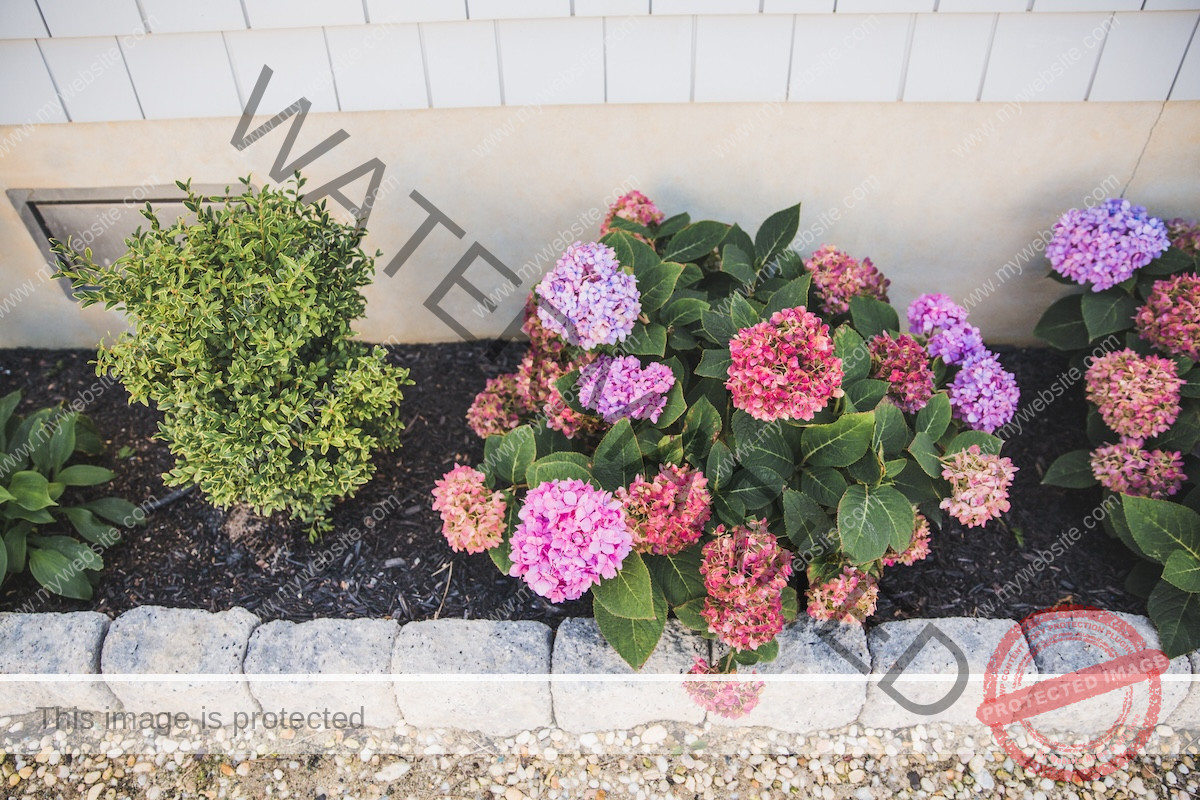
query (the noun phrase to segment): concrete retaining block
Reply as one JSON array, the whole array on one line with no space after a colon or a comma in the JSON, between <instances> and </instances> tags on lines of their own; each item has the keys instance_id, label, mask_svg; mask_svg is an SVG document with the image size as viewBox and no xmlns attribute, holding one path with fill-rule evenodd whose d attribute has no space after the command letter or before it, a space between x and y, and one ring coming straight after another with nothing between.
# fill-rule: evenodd
<instances>
[{"instance_id":1,"label":"concrete retaining block","mask_svg":"<svg viewBox=\"0 0 1200 800\"><path fill-rule=\"evenodd\" d=\"M309 674L314 675L388 675L391 671L392 653L401 626L393 620L358 619L354 620L320 619L298 624L285 621L268 622L255 629L250 639L243 667L247 675ZM369 727L391 727L401 720L392 682L334 681L327 680L273 681L251 680L248 688L266 712L285 711L323 718L324 712L349 714L361 711L364 722Z\"/></svg>"},{"instance_id":2,"label":"concrete retaining block","mask_svg":"<svg viewBox=\"0 0 1200 800\"><path fill-rule=\"evenodd\" d=\"M95 612L28 614L0 613L0 674L48 674L99 675L101 647L110 624L108 617ZM41 708L58 707L88 711L104 711L120 709L120 704L103 680L80 681L48 682L39 681L4 683L0 689L0 716L29 713Z\"/></svg>"},{"instance_id":3,"label":"concrete retaining block","mask_svg":"<svg viewBox=\"0 0 1200 800\"><path fill-rule=\"evenodd\" d=\"M1167 724L1172 727L1194 731L1200 731L1200 681L1194 678L1191 682L1186 684L1188 691L1184 698L1167 719ZM1192 672L1194 676L1200 676L1200 651L1193 651L1189 657Z\"/></svg>"},{"instance_id":4,"label":"concrete retaining block","mask_svg":"<svg viewBox=\"0 0 1200 800\"><path fill-rule=\"evenodd\" d=\"M131 712L185 714L193 719L204 719L210 727L218 720L222 726L232 724L237 713L252 714L260 709L244 680L193 680L173 681L147 679L134 682L116 680L114 676L170 674L228 676L242 676L242 665L252 631L259 625L259 618L241 607L216 614L198 610L143 606L122 614L111 625L102 650L101 667L111 690Z\"/></svg>"},{"instance_id":5,"label":"concrete retaining block","mask_svg":"<svg viewBox=\"0 0 1200 800\"><path fill-rule=\"evenodd\" d=\"M871 654L873 675L886 676L907 652L911 658L888 689L872 680L860 720L865 726L896 729L937 722L983 727L976 714L984 698L983 676L994 653L1006 635L1019 632L1019 626L1015 621L966 618L920 619L889 622L876 626L866 638ZM957 698L946 708L935 711L933 705L950 696L960 678L960 661L955 649L962 655L966 679ZM907 676L946 676L945 680L905 681ZM1028 649L1023 637L1018 636L1015 645L1023 656L1028 656ZM1026 657L1025 675L1031 677L1037 674L1032 661ZM953 644L947 646L940 638L944 636ZM905 707L905 701L918 707Z\"/></svg>"},{"instance_id":6,"label":"concrete retaining block","mask_svg":"<svg viewBox=\"0 0 1200 800\"><path fill-rule=\"evenodd\" d=\"M805 675L816 679L800 681L766 681L758 705L746 716L732 721L710 712L707 718L713 724L738 727L761 726L796 733L838 728L854 722L862 709L866 693L866 679L837 680L841 677L862 675L856 664L866 667L870 662L866 636L860 626L820 624L805 614L785 628L778 637L779 655L774 661L740 668L740 674L755 672L764 675ZM826 681L818 677L830 676Z\"/></svg>"},{"instance_id":7,"label":"concrete retaining block","mask_svg":"<svg viewBox=\"0 0 1200 800\"><path fill-rule=\"evenodd\" d=\"M681 681L600 681L556 679L552 684L555 722L560 728L577 733L630 728L643 724L662 721L702 722L706 713L686 694ZM553 671L555 675L579 674L634 675L634 671L603 638L594 619L575 618L564 621L558 629L554 644ZM692 667L697 656L709 659L709 642L672 619L668 624L658 645L639 674L683 675Z\"/></svg>"},{"instance_id":8,"label":"concrete retaining block","mask_svg":"<svg viewBox=\"0 0 1200 800\"><path fill-rule=\"evenodd\" d=\"M397 635L391 671L402 674L443 674L452 675L507 674L548 675L550 671L552 630L546 625L535 621L435 620L409 623ZM451 727L479 731L492 735L508 735L553 724L550 687L547 679L524 681L485 681L468 679L433 682L396 682L395 689L399 708L406 722L418 727Z\"/></svg>"}]
</instances>

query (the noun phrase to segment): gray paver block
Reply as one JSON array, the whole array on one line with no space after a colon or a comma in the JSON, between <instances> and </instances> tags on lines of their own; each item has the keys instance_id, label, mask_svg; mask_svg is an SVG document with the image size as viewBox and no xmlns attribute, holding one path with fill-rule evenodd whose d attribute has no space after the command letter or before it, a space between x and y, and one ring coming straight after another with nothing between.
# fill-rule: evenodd
<instances>
[{"instance_id":1,"label":"gray paver block","mask_svg":"<svg viewBox=\"0 0 1200 800\"><path fill-rule=\"evenodd\" d=\"M260 710L244 679L171 681L157 680L121 681L108 676L148 674L187 674L242 677L242 663L251 634L260 622L255 615L241 607L214 614L199 610L143 606L125 613L113 621L103 646L101 664L111 690L131 712L186 714L194 719L215 713L222 725L233 724L236 713L251 714ZM211 716L205 716L209 726L214 722Z\"/></svg>"},{"instance_id":2,"label":"gray paver block","mask_svg":"<svg viewBox=\"0 0 1200 800\"><path fill-rule=\"evenodd\" d=\"M552 629L535 621L431 620L407 624L401 628L395 644L391 671L401 674L511 674L548 675L550 671ZM399 707L406 722L417 727L451 727L497 735L507 735L553 724L549 680L493 681L466 679L434 682L396 682L395 689Z\"/></svg>"},{"instance_id":3,"label":"gray paver block","mask_svg":"<svg viewBox=\"0 0 1200 800\"><path fill-rule=\"evenodd\" d=\"M1167 724L1172 727L1194 731L1200 731L1200 680L1194 679L1187 684L1189 691L1167 720ZM1189 656L1191 669L1194 676L1200 676L1200 651L1193 651Z\"/></svg>"},{"instance_id":4,"label":"gray paver block","mask_svg":"<svg viewBox=\"0 0 1200 800\"><path fill-rule=\"evenodd\" d=\"M652 722L665 721L702 722L705 712L687 694L681 681L617 681L555 680L552 684L555 723L560 727L573 732L625 729ZM631 675L636 673L604 639L594 619L575 618L564 621L558 629L554 644L553 671L554 675L577 674ZM681 675L691 669L697 656L707 659L709 655L708 641L690 631L677 621L669 621L657 647L638 674Z\"/></svg>"},{"instance_id":5,"label":"gray paver block","mask_svg":"<svg viewBox=\"0 0 1200 800\"><path fill-rule=\"evenodd\" d=\"M1055 633L1056 642L1040 648L1035 640L1030 642L1038 671L1042 674L1065 674L1101 663L1127 653L1119 647L1106 653L1107 643L1115 640L1112 629L1096 619L1095 612L1079 611L1063 611L1043 615L1057 625L1069 626ZM1113 691L1028 718L1029 725L1038 730L1053 730L1093 734L1107 732L1120 718L1122 705L1132 692L1132 714L1144 713L1148 702L1148 686L1145 680L1129 688ZM1189 684L1178 680L1161 680L1161 710L1156 722L1164 721L1170 717L1188 694ZM1142 637L1146 648L1156 649L1160 647L1160 641L1151 621L1147 617L1115 612L1106 612L1124 620ZM1166 674L1173 675L1191 674L1191 665L1188 655L1173 658ZM1080 641L1079 636L1087 637L1089 641Z\"/></svg>"},{"instance_id":6,"label":"gray paver block","mask_svg":"<svg viewBox=\"0 0 1200 800\"><path fill-rule=\"evenodd\" d=\"M785 627L777 639L780 647L778 656L774 661L740 668L740 675L754 671L764 675L807 675L811 678L801 681L766 681L757 706L745 716L731 721L709 711L707 720L718 725L742 727L761 726L797 733L838 728L854 722L862 709L866 693L866 679L840 679L844 676L858 676L862 674L851 659L864 666L869 664L866 636L860 626L820 624L805 614ZM844 657L830 643L831 639L851 657ZM819 678L823 676L832 676L827 681Z\"/></svg>"},{"instance_id":7,"label":"gray paver block","mask_svg":"<svg viewBox=\"0 0 1200 800\"><path fill-rule=\"evenodd\" d=\"M318 619L302 623L272 621L257 627L251 636L243 667L245 674L390 675L393 649L400 625L392 620L358 619L354 620ZM308 714L362 712L365 726L381 728L394 725L401 719L394 688L390 681L383 682L314 680L274 681L250 680L250 690L266 712L284 710Z\"/></svg>"},{"instance_id":8,"label":"gray paver block","mask_svg":"<svg viewBox=\"0 0 1200 800\"><path fill-rule=\"evenodd\" d=\"M110 624L108 617L96 612L26 614L0 613L0 674L99 674L101 648ZM0 691L0 716L29 713L43 707L55 706L90 711L105 711L119 708L120 704L103 680L90 681L5 683Z\"/></svg>"},{"instance_id":9,"label":"gray paver block","mask_svg":"<svg viewBox=\"0 0 1200 800\"><path fill-rule=\"evenodd\" d=\"M874 675L886 675L930 625L953 642L965 658L968 679L959 696L949 707L936 713L923 713L929 709L907 709L874 679L870 684L860 720L865 726L896 729L937 722L983 727L976 715L984 699L984 684L982 678L994 653L1008 634L1015 635L1014 647L1026 664L1023 673L1031 677L1036 674L1024 637L1019 635L1019 626L1015 621L966 618L943 618L939 619L916 619L883 623L873 628L867 637ZM953 693L960 672L958 659L951 649L934 636L926 641L891 686L895 693L917 705L932 705ZM905 676L946 676L945 680L905 681Z\"/></svg>"}]
</instances>

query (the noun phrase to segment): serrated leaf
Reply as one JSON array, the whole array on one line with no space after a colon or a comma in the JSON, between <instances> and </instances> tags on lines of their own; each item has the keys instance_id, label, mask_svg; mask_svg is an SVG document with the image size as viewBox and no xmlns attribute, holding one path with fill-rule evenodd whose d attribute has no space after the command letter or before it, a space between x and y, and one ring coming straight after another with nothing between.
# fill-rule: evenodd
<instances>
[{"instance_id":1,"label":"serrated leaf","mask_svg":"<svg viewBox=\"0 0 1200 800\"><path fill-rule=\"evenodd\" d=\"M1122 502L1125 521L1133 537L1143 552L1153 559L1164 564L1172 553L1181 550L1200 561L1200 514L1183 505L1165 500L1127 496L1122 496Z\"/></svg>"},{"instance_id":2,"label":"serrated leaf","mask_svg":"<svg viewBox=\"0 0 1200 800\"><path fill-rule=\"evenodd\" d=\"M866 377L870 373L871 361L868 349L862 337L850 326L844 324L836 329L834 333L834 354L841 359L844 373L843 384L849 383Z\"/></svg>"},{"instance_id":3,"label":"serrated leaf","mask_svg":"<svg viewBox=\"0 0 1200 800\"><path fill-rule=\"evenodd\" d=\"M1090 453L1086 450L1077 450L1065 454L1056 459L1047 470L1042 480L1042 484L1070 488L1086 488L1097 484L1098 482L1093 473L1090 462Z\"/></svg>"},{"instance_id":4,"label":"serrated leaf","mask_svg":"<svg viewBox=\"0 0 1200 800\"><path fill-rule=\"evenodd\" d=\"M869 411L875 409L888 391L889 385L886 381L871 379L861 379L848 384L843 383L845 394L857 411Z\"/></svg>"},{"instance_id":5,"label":"serrated leaf","mask_svg":"<svg viewBox=\"0 0 1200 800\"><path fill-rule=\"evenodd\" d=\"M698 545L693 545L676 554L659 556L645 555L644 560L655 584L660 587L668 603L673 607L681 605L695 599L707 596L703 578L700 572L700 566L702 562L702 548Z\"/></svg>"},{"instance_id":6,"label":"serrated leaf","mask_svg":"<svg viewBox=\"0 0 1200 800\"><path fill-rule=\"evenodd\" d=\"M740 330L753 326L760 321L760 315L745 297L736 293L730 297L729 314L735 329Z\"/></svg>"},{"instance_id":7,"label":"serrated leaf","mask_svg":"<svg viewBox=\"0 0 1200 800\"><path fill-rule=\"evenodd\" d=\"M1094 340L1109 334L1129 329L1133 326L1132 318L1138 307L1137 301L1122 289L1111 289L1097 293L1088 292L1081 296L1081 313L1090 339Z\"/></svg>"},{"instance_id":8,"label":"serrated leaf","mask_svg":"<svg viewBox=\"0 0 1200 800\"><path fill-rule=\"evenodd\" d=\"M1058 300L1049 307L1034 328L1034 334L1057 349L1066 351L1079 349L1085 347L1089 341L1088 331L1082 315L1081 295L1073 294Z\"/></svg>"},{"instance_id":9,"label":"serrated leaf","mask_svg":"<svg viewBox=\"0 0 1200 800\"><path fill-rule=\"evenodd\" d=\"M885 459L896 457L903 452L909 441L910 434L903 412L896 406L888 402L879 404L875 409L875 419L872 449L882 449L883 455Z\"/></svg>"},{"instance_id":10,"label":"serrated leaf","mask_svg":"<svg viewBox=\"0 0 1200 800\"><path fill-rule=\"evenodd\" d=\"M596 602L604 607L610 614L627 619L655 619L655 612L650 573L638 552L630 552L622 563L621 568L613 578L601 580L599 584L592 587L593 596Z\"/></svg>"},{"instance_id":11,"label":"serrated leaf","mask_svg":"<svg viewBox=\"0 0 1200 800\"><path fill-rule=\"evenodd\" d=\"M1194 593L1200 592L1200 559L1182 550L1175 550L1166 560L1161 578L1184 591Z\"/></svg>"},{"instance_id":12,"label":"serrated leaf","mask_svg":"<svg viewBox=\"0 0 1200 800\"><path fill-rule=\"evenodd\" d=\"M746 468L765 484L781 484L790 478L794 470L794 464L792 451L781 431L782 425L777 422L766 423L756 420L742 410L736 410L732 416L731 425L735 438L734 457Z\"/></svg>"},{"instance_id":13,"label":"serrated leaf","mask_svg":"<svg viewBox=\"0 0 1200 800\"><path fill-rule=\"evenodd\" d=\"M683 442L684 454L687 461L697 468L701 468L706 462L709 451L722 427L721 415L706 397L700 397L685 414L683 430Z\"/></svg>"},{"instance_id":14,"label":"serrated leaf","mask_svg":"<svg viewBox=\"0 0 1200 800\"><path fill-rule=\"evenodd\" d=\"M722 349L706 349L702 351L701 361L694 371L696 375L718 379L725 381L728 377L728 371L731 364L731 356L729 348Z\"/></svg>"},{"instance_id":15,"label":"serrated leaf","mask_svg":"<svg viewBox=\"0 0 1200 800\"><path fill-rule=\"evenodd\" d=\"M726 244L722 250L720 269L744 284L752 284L756 278L756 273L750 255L735 244Z\"/></svg>"},{"instance_id":16,"label":"serrated leaf","mask_svg":"<svg viewBox=\"0 0 1200 800\"><path fill-rule=\"evenodd\" d=\"M728 226L722 223L711 221L699 221L688 226L677 232L667 245L662 257L665 261L686 262L695 260L713 251L725 236Z\"/></svg>"},{"instance_id":17,"label":"serrated leaf","mask_svg":"<svg viewBox=\"0 0 1200 800\"><path fill-rule=\"evenodd\" d=\"M700 320L704 312L710 310L710 304L702 299L691 297L679 297L670 301L659 315L661 323L668 327L673 327L687 325Z\"/></svg>"},{"instance_id":18,"label":"serrated leaf","mask_svg":"<svg viewBox=\"0 0 1200 800\"><path fill-rule=\"evenodd\" d=\"M501 543L487 551L489 556L500 572L506 576L511 574L513 563L511 557L511 537L514 530L519 521L519 506L510 496L506 495L505 529Z\"/></svg>"},{"instance_id":19,"label":"serrated leaf","mask_svg":"<svg viewBox=\"0 0 1200 800\"><path fill-rule=\"evenodd\" d=\"M701 314L701 326L704 332L710 340L723 346L727 346L737 330L728 314L714 311L706 311Z\"/></svg>"},{"instance_id":20,"label":"serrated leaf","mask_svg":"<svg viewBox=\"0 0 1200 800\"><path fill-rule=\"evenodd\" d=\"M804 493L786 488L783 493L783 504L785 531L791 542L802 552L813 549L820 538L832 529L832 524L827 514L815 500Z\"/></svg>"},{"instance_id":21,"label":"serrated leaf","mask_svg":"<svg viewBox=\"0 0 1200 800\"><path fill-rule=\"evenodd\" d=\"M667 335L665 327L656 323L645 324L638 322L622 346L627 355L646 355L662 357L665 353Z\"/></svg>"},{"instance_id":22,"label":"serrated leaf","mask_svg":"<svg viewBox=\"0 0 1200 800\"><path fill-rule=\"evenodd\" d=\"M706 465L703 471L713 490L719 490L728 482L735 468L736 464L733 454L725 443L719 440L714 442L709 452Z\"/></svg>"},{"instance_id":23,"label":"serrated leaf","mask_svg":"<svg viewBox=\"0 0 1200 800\"><path fill-rule=\"evenodd\" d=\"M530 466L536 458L537 447L533 429L528 426L521 426L501 435L489 436L485 442L484 460L482 468L483 472L509 484L522 483Z\"/></svg>"},{"instance_id":24,"label":"serrated leaf","mask_svg":"<svg viewBox=\"0 0 1200 800\"><path fill-rule=\"evenodd\" d=\"M945 450L946 456L978 444L982 453L986 454L999 455L1003 445L1003 440L999 438L981 431L968 430L960 433L953 438Z\"/></svg>"},{"instance_id":25,"label":"serrated leaf","mask_svg":"<svg viewBox=\"0 0 1200 800\"><path fill-rule=\"evenodd\" d=\"M801 471L801 490L822 505L828 507L836 507L848 487L848 483L839 471L831 467L812 467Z\"/></svg>"},{"instance_id":26,"label":"serrated leaf","mask_svg":"<svg viewBox=\"0 0 1200 800\"><path fill-rule=\"evenodd\" d=\"M769 263L771 259L788 248L795 238L799 227L801 204L797 204L770 215L759 228L755 236L755 258L760 265Z\"/></svg>"},{"instance_id":27,"label":"serrated leaf","mask_svg":"<svg viewBox=\"0 0 1200 800\"><path fill-rule=\"evenodd\" d=\"M668 613L667 603L660 593L655 593L653 600L655 616L648 620L623 618L612 614L599 602L594 602L593 610L597 625L604 638L633 669L638 670L643 666L656 647L665 629Z\"/></svg>"},{"instance_id":28,"label":"serrated leaf","mask_svg":"<svg viewBox=\"0 0 1200 800\"><path fill-rule=\"evenodd\" d=\"M578 453L561 452L551 454L535 461L531 464L527 471L525 480L530 489L552 480L561 480L576 479L591 483L596 483L588 466L586 457Z\"/></svg>"},{"instance_id":29,"label":"serrated leaf","mask_svg":"<svg viewBox=\"0 0 1200 800\"><path fill-rule=\"evenodd\" d=\"M675 290L677 281L683 270L683 265L669 261L665 261L657 263L645 265L635 271L642 309L645 312L653 312L665 305Z\"/></svg>"},{"instance_id":30,"label":"serrated leaf","mask_svg":"<svg viewBox=\"0 0 1200 800\"><path fill-rule=\"evenodd\" d=\"M865 453L871 442L874 428L874 413L869 411L844 415L834 422L826 425L810 425L804 429L801 441L801 451L807 463L814 466L846 467L855 462Z\"/></svg>"},{"instance_id":31,"label":"serrated leaf","mask_svg":"<svg viewBox=\"0 0 1200 800\"><path fill-rule=\"evenodd\" d=\"M772 293L763 312L762 317L767 320L775 313L782 310L806 306L811 283L811 276L808 272L801 276L790 281Z\"/></svg>"},{"instance_id":32,"label":"serrated leaf","mask_svg":"<svg viewBox=\"0 0 1200 800\"><path fill-rule=\"evenodd\" d=\"M1147 610L1158 632L1163 651L1171 659L1200 648L1200 594L1186 592L1163 580L1156 586L1147 603Z\"/></svg>"},{"instance_id":33,"label":"serrated leaf","mask_svg":"<svg viewBox=\"0 0 1200 800\"><path fill-rule=\"evenodd\" d=\"M894 308L889 304L871 297L856 296L849 299L851 319L855 328L864 339L869 339L886 331L898 331L900 327L898 314Z\"/></svg>"},{"instance_id":34,"label":"serrated leaf","mask_svg":"<svg viewBox=\"0 0 1200 800\"><path fill-rule=\"evenodd\" d=\"M590 471L603 489L614 492L619 487L628 486L643 471L643 463L632 426L628 418L622 418L605 435L596 449Z\"/></svg>"},{"instance_id":35,"label":"serrated leaf","mask_svg":"<svg viewBox=\"0 0 1200 800\"><path fill-rule=\"evenodd\" d=\"M935 444L926 433L918 432L908 447L908 452L913 455L915 462L925 474L933 478L941 478L943 466L938 456Z\"/></svg>"},{"instance_id":36,"label":"serrated leaf","mask_svg":"<svg viewBox=\"0 0 1200 800\"><path fill-rule=\"evenodd\" d=\"M674 612L682 624L688 628L699 633L706 638L714 638L710 632L708 623L701 614L707 598L698 598L673 608Z\"/></svg>"},{"instance_id":37,"label":"serrated leaf","mask_svg":"<svg viewBox=\"0 0 1200 800\"><path fill-rule=\"evenodd\" d=\"M916 421L916 431L926 433L932 441L937 441L946 431L951 421L952 410L947 393L942 391L932 395L924 407L917 412Z\"/></svg>"},{"instance_id":38,"label":"serrated leaf","mask_svg":"<svg viewBox=\"0 0 1200 800\"><path fill-rule=\"evenodd\" d=\"M868 563L882 557L893 540L911 535L915 524L915 515L911 502L897 490L888 486L870 487L856 484L849 487L838 505L837 525L844 552L853 562L860 565Z\"/></svg>"}]
</instances>

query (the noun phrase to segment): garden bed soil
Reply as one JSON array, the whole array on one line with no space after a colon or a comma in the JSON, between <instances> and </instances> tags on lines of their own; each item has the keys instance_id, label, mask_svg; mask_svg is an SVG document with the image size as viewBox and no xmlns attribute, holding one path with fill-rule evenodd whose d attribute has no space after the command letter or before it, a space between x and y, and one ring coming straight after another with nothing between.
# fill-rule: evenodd
<instances>
[{"instance_id":1,"label":"garden bed soil","mask_svg":"<svg viewBox=\"0 0 1200 800\"><path fill-rule=\"evenodd\" d=\"M407 426L400 451L376 455L378 473L355 497L339 504L331 515L335 528L320 543L310 544L302 528L277 515L267 520L217 510L195 491L150 514L148 522L104 555L106 565L90 602L37 595L38 586L28 574L10 576L0 588L0 611L64 611L92 609L114 616L141 604L219 610L241 605L267 619L389 617L404 621L438 618L535 619L554 625L567 616L591 616L589 599L554 605L529 592L521 581L501 575L486 554L452 553L441 535L439 518L430 508L432 484L456 462L476 464L482 460L482 444L464 423L465 412L486 379L514 368L524 345L509 345L496 364L485 355L489 343L396 346L389 349L392 362L409 368L416 385L405 387L401 414ZM1019 468L1005 521L969 530L952 520L933 536L930 557L912 567L890 568L882 580L876 622L913 617L975 616L1018 619L1037 609L1068 602L1144 614L1144 601L1124 591L1124 579L1134 561L1126 549L1099 530L1088 531L1061 556L1037 569L1038 552L1047 552L1065 531L1078 527L1099 502L1098 491L1072 491L1040 485L1041 476L1058 454L1085 446L1083 393L1077 383L1010 439L1005 450ZM104 491L140 504L169 494L160 477L173 463L166 446L153 438L160 415L153 408L130 404L120 384L97 387L93 350L0 350L0 396L18 388L24 396L18 413L95 394L87 410L110 447L94 461L118 473ZM1067 365L1063 356L1040 348L1001 351L1002 363L1016 374L1025 404L1059 380ZM1021 590L998 595L997 590L1020 577ZM357 526L362 537L347 535ZM803 591L803 576L793 578Z\"/></svg>"}]
</instances>

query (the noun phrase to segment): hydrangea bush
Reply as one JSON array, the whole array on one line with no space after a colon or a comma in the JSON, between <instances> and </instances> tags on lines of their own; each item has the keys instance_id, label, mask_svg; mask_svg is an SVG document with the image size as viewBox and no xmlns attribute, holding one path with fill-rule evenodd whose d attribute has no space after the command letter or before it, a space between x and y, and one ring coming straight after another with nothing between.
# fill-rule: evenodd
<instances>
[{"instance_id":1,"label":"hydrangea bush","mask_svg":"<svg viewBox=\"0 0 1200 800\"><path fill-rule=\"evenodd\" d=\"M1200 370L1195 367L1200 348L1200 285L1197 223L1176 219L1165 223L1125 200L1112 200L1091 210L1068 212L1057 224L1047 250L1052 269L1050 277L1065 284L1079 283L1086 289L1058 300L1046 312L1034 331L1055 348L1073 353L1071 367L1083 380L1089 407L1087 425L1091 448L1062 454L1046 472L1044 483L1071 488L1102 487L1105 528L1143 559L1129 576L1128 589L1147 597L1149 614L1158 627L1165 651L1172 657L1200 647L1200 452Z\"/></svg>"},{"instance_id":2,"label":"hydrangea bush","mask_svg":"<svg viewBox=\"0 0 1200 800\"><path fill-rule=\"evenodd\" d=\"M910 309L908 331L887 301L887 281L871 263L824 245L806 261L789 247L799 227L799 205L770 216L753 238L739 226L664 215L640 193L616 202L599 242L572 244L529 296L523 329L531 344L516 373L491 379L469 411L468 424L486 441L482 466L456 465L434 491L446 535L455 550L487 550L500 569L555 603L591 594L599 630L633 667L641 667L655 647L670 616L724 646L722 658L696 667L696 674L726 673L773 656L779 631L805 609L816 619L860 624L873 613L882 569L926 558L945 509L968 525L980 525L1005 511L1013 467L990 432L1010 419L1018 399L1015 383L986 349L962 309L943 296L923 296ZM688 685L700 702L731 715L749 711L758 696L754 684L694 681ZM800 573L808 579L806 602L797 595Z\"/></svg>"}]
</instances>

